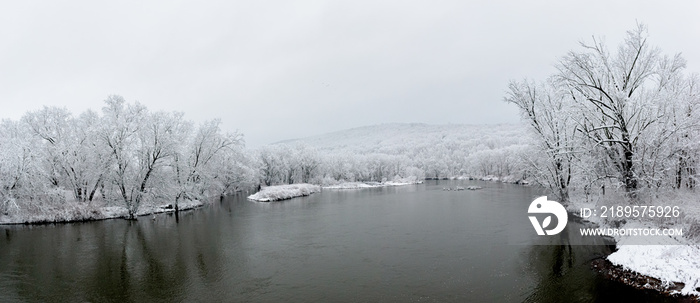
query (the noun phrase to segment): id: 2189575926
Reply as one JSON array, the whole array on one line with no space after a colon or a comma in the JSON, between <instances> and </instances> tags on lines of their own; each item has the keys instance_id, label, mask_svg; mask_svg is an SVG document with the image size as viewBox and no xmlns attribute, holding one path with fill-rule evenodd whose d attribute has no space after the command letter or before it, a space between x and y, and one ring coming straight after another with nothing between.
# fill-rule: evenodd
<instances>
[{"instance_id":1,"label":"id: 2189575926","mask_svg":"<svg viewBox=\"0 0 700 303\"><path fill-rule=\"evenodd\" d=\"M680 206L653 206L641 205L629 206L631 205L623 206L620 205L616 206L608 206L604 205L596 208L580 208L579 215L583 218L595 217L610 218L676 218L680 216Z\"/></svg>"}]
</instances>

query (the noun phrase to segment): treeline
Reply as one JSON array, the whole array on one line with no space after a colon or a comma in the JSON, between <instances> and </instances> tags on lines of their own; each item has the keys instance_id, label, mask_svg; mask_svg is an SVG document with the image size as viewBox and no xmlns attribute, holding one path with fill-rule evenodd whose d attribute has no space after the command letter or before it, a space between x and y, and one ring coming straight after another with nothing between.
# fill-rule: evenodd
<instances>
[{"instance_id":1,"label":"treeline","mask_svg":"<svg viewBox=\"0 0 700 303\"><path fill-rule=\"evenodd\" d=\"M510 181L526 179L529 173L523 160L530 151L525 131L518 125L470 126L466 125L387 124L359 128L321 136L266 146L255 151L259 162L262 182L267 185L306 182L325 185L341 182L376 182L406 180L438 179L460 177L482 177Z\"/></svg>"},{"instance_id":2,"label":"treeline","mask_svg":"<svg viewBox=\"0 0 700 303\"><path fill-rule=\"evenodd\" d=\"M238 133L222 133L217 119L197 125L182 118L184 114L175 112L151 112L138 103L127 104L121 96L111 96L106 101L101 114L89 110L75 117L64 108L50 107L28 113L18 121L3 120L0 125L0 214L8 215L12 211L29 211L47 204L65 203L67 199L88 203L98 200L120 204L127 208L130 217L135 217L142 203L173 203L176 210L181 200L203 199L208 196L225 194L256 182L252 161L244 151L242 136ZM67 198L64 192L71 192Z\"/></svg>"},{"instance_id":3,"label":"treeline","mask_svg":"<svg viewBox=\"0 0 700 303\"><path fill-rule=\"evenodd\" d=\"M48 107L25 114L19 121L3 120L0 127L0 215L12 214L19 218L66 209L65 205L116 206L126 208L130 217L136 216L144 202L151 206L172 204L176 212L183 201L204 200L263 185L306 183L329 185L345 182L417 181L426 178L448 178L462 176L487 177L513 181L527 177L528 173L522 160L529 149L523 132L518 125L485 126L404 124L379 125L346 131L340 141L332 136L319 140L301 140L287 144L272 144L253 150L245 149L241 133L222 133L218 119L195 125L178 112L152 112L139 103L127 103L121 96L109 96L100 113L89 110L75 116L64 108ZM56 218L93 217L67 214Z\"/></svg>"},{"instance_id":4,"label":"treeline","mask_svg":"<svg viewBox=\"0 0 700 303\"><path fill-rule=\"evenodd\" d=\"M511 83L506 101L518 106L533 135L533 141L538 152L532 153L528 162L540 181L551 188L563 200L568 200L570 189L583 189L586 193L604 186L623 189L631 199L636 199L641 191L657 192L662 189L694 188L697 183L697 174L700 146L699 80L696 74L685 74L686 63L680 54L667 55L649 42L646 26L640 25L628 32L624 41L615 49L609 49L601 40L595 39L589 43L583 43L580 50L570 52L559 60L556 73L540 83L528 80Z\"/></svg>"}]
</instances>

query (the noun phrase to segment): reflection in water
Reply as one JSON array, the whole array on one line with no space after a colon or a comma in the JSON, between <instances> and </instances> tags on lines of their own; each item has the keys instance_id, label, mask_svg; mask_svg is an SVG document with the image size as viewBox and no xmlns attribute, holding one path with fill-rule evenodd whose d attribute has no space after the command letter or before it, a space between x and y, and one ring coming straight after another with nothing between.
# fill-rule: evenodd
<instances>
[{"instance_id":1,"label":"reflection in water","mask_svg":"<svg viewBox=\"0 0 700 303\"><path fill-rule=\"evenodd\" d=\"M167 301L174 298L188 298L185 292L194 285L214 283L221 278L222 252L218 247L221 231L212 224L205 224L200 228L192 228L187 232L178 232L182 228L189 228L191 224L177 224L165 215L154 220L125 221L121 220L59 225L7 227L0 252L0 285L2 301L96 301L100 302L111 301L127 302L132 301ZM14 233L21 233L21 237L10 237ZM188 214L184 214L181 223L187 219Z\"/></svg>"},{"instance_id":2,"label":"reflection in water","mask_svg":"<svg viewBox=\"0 0 700 303\"><path fill-rule=\"evenodd\" d=\"M581 237L578 233L581 223L570 221L559 237L552 238L546 245L536 245L532 246L526 258L530 261L525 265L525 270L535 276L537 281L535 290L523 301L528 302L675 302L675 299L666 297L650 291L640 291L628 286L615 282L606 280L591 269L591 263L594 259L606 256L614 251L615 247L611 240L599 237ZM571 245L572 241L575 243L587 245Z\"/></svg>"},{"instance_id":3,"label":"reflection in water","mask_svg":"<svg viewBox=\"0 0 700 303\"><path fill-rule=\"evenodd\" d=\"M534 245L536 237L525 211L532 199L540 194L531 188L495 183L477 183L485 189L477 191L441 191L442 187L466 186L474 183L463 181L435 181L424 185L349 191L329 191L279 203L260 203L247 201L244 195L230 197L199 210L181 213L178 217L166 215L142 218L137 221L113 220L86 223L32 226L1 226L5 236L0 236L0 302L136 302L249 301L282 302L288 301L479 302L587 302L620 300L619 294L638 299L663 300L621 285L603 280L589 268L590 260L610 252L610 248L598 237L589 246L571 245L581 240L573 233L578 223L572 222L560 237L546 237L553 245Z\"/></svg>"},{"instance_id":4,"label":"reflection in water","mask_svg":"<svg viewBox=\"0 0 700 303\"><path fill-rule=\"evenodd\" d=\"M568 232L563 232L559 234L559 238L560 244L553 247L554 253L554 261L552 264L552 268L553 274L560 277L564 275L566 270L572 268L574 263L574 258Z\"/></svg>"}]
</instances>

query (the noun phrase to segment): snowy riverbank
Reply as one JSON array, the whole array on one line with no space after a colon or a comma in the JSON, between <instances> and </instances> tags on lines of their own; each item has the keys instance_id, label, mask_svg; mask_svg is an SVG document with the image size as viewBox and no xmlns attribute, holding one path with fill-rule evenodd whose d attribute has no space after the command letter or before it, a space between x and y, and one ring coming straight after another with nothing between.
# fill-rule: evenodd
<instances>
[{"instance_id":1,"label":"snowy riverbank","mask_svg":"<svg viewBox=\"0 0 700 303\"><path fill-rule=\"evenodd\" d=\"M323 186L322 189L352 189L375 188L379 187L400 186L411 185L423 183L422 181L417 180L403 180L380 182L344 182L336 184Z\"/></svg>"},{"instance_id":2,"label":"snowy riverbank","mask_svg":"<svg viewBox=\"0 0 700 303\"><path fill-rule=\"evenodd\" d=\"M307 196L321 190L321 186L303 183L299 184L277 185L264 187L258 192L247 197L249 199L260 202L269 202L290 199L296 197Z\"/></svg>"},{"instance_id":3,"label":"snowy riverbank","mask_svg":"<svg viewBox=\"0 0 700 303\"><path fill-rule=\"evenodd\" d=\"M59 204L44 203L35 207L13 211L6 214L0 214L0 224L30 224L53 223L61 223L91 221L121 218L128 218L128 211L126 207L120 206L100 206L104 203L98 202L91 203L71 201ZM141 206L137 214L139 216L143 216L161 213L174 212L174 207L172 204L162 205L148 205ZM203 206L203 202L196 200L186 200L178 204L179 211L194 209Z\"/></svg>"},{"instance_id":4,"label":"snowy riverbank","mask_svg":"<svg viewBox=\"0 0 700 303\"><path fill-rule=\"evenodd\" d=\"M667 291L671 294L678 293L684 295L700 296L700 247L689 243L684 239L673 239L669 237L667 245L648 245L626 244L629 238L622 238L617 241L617 250L606 258L613 264L619 266L623 269L660 280L662 285L661 291Z\"/></svg>"},{"instance_id":5,"label":"snowy riverbank","mask_svg":"<svg viewBox=\"0 0 700 303\"><path fill-rule=\"evenodd\" d=\"M472 180L481 181L496 182L513 184L524 185L531 185L531 182L522 178L517 177L513 175L501 176L502 177L492 175L480 176L466 176L462 175L463 176L442 177L442 178L427 177L424 179L428 181L431 180Z\"/></svg>"},{"instance_id":6,"label":"snowy riverbank","mask_svg":"<svg viewBox=\"0 0 700 303\"><path fill-rule=\"evenodd\" d=\"M598 263L593 266L610 278L638 288L655 290L672 295L677 294L696 297L700 296L700 243L698 234L700 213L699 201L692 195L680 195L666 197L663 201L656 199L644 202L645 205L668 205L679 206L683 213L682 217L665 219L636 219L627 218L621 219L602 218L598 216L591 216L584 219L601 228L635 229L642 228L652 229L683 228L684 236L663 236L649 237L613 236L616 242L617 250L606 257L608 265ZM578 214L581 208L595 209L603 205L625 205L622 201L626 201L623 196L612 194L589 199L573 199L567 208L571 212Z\"/></svg>"},{"instance_id":7,"label":"snowy riverbank","mask_svg":"<svg viewBox=\"0 0 700 303\"><path fill-rule=\"evenodd\" d=\"M260 202L268 202L284 200L303 196L307 196L316 192L320 192L323 189L356 189L373 188L393 186L403 186L423 183L422 181L411 178L407 178L405 179L398 179L393 181L377 182L340 182L333 184L327 184L322 186L304 183L300 184L277 185L264 187L258 192L247 197L249 199Z\"/></svg>"}]
</instances>

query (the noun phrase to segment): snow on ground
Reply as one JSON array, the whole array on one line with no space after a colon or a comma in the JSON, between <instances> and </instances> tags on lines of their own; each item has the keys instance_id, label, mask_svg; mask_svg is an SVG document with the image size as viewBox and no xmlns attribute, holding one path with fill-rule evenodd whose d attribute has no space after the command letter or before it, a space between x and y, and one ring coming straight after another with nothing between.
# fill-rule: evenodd
<instances>
[{"instance_id":1,"label":"snow on ground","mask_svg":"<svg viewBox=\"0 0 700 303\"><path fill-rule=\"evenodd\" d=\"M295 197L306 196L321 191L321 186L303 183L301 184L277 185L264 187L258 192L247 197L249 199L261 202L269 202L290 199Z\"/></svg>"},{"instance_id":2,"label":"snow on ground","mask_svg":"<svg viewBox=\"0 0 700 303\"><path fill-rule=\"evenodd\" d=\"M686 238L675 236L615 236L617 251L606 257L610 262L637 273L658 279L668 284L677 283L685 284L680 293L684 295L700 295L700 246L692 240ZM621 228L662 228L657 223L633 221L621 226Z\"/></svg>"},{"instance_id":3,"label":"snow on ground","mask_svg":"<svg viewBox=\"0 0 700 303\"><path fill-rule=\"evenodd\" d=\"M106 218L120 218L127 217L128 215L128 211L126 207L120 206L109 206L107 207L102 207L101 210L105 217Z\"/></svg>"},{"instance_id":4,"label":"snow on ground","mask_svg":"<svg viewBox=\"0 0 700 303\"><path fill-rule=\"evenodd\" d=\"M93 204L73 202L65 202L61 204L47 203L37 203L25 209L14 209L6 214L0 214L0 224L42 223L43 222L70 222L107 219L101 208Z\"/></svg>"}]
</instances>

